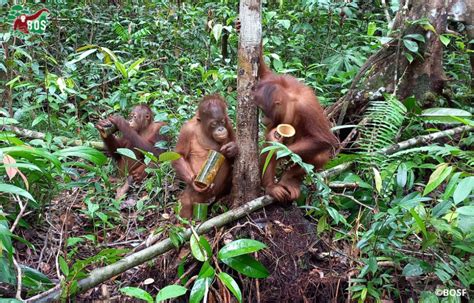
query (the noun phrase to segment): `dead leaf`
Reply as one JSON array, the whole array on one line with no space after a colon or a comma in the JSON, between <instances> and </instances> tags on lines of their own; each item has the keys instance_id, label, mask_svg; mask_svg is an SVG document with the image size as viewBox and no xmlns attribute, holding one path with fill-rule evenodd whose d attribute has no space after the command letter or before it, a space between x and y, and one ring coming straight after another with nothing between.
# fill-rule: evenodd
<instances>
[{"instance_id":1,"label":"dead leaf","mask_svg":"<svg viewBox=\"0 0 474 303\"><path fill-rule=\"evenodd\" d=\"M5 164L5 168L7 175L11 181L14 178L18 171L19 171L17 167L11 166L16 164L16 160L12 157L10 155L4 154L2 163L3 162Z\"/></svg>"}]
</instances>

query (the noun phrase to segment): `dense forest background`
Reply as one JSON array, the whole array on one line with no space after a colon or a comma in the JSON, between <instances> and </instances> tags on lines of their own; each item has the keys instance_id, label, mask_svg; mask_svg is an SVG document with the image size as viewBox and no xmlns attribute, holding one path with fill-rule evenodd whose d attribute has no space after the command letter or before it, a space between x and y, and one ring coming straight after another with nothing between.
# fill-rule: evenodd
<instances>
[{"instance_id":1,"label":"dense forest background","mask_svg":"<svg viewBox=\"0 0 474 303\"><path fill-rule=\"evenodd\" d=\"M199 101L205 94L220 93L228 101L231 120L236 118L237 55L238 35L235 28L239 6L239 1L57 1L9 3L0 0L0 96L0 298L27 298L41 294L59 284L63 298L74 294L78 301L144 300L149 302L184 295L176 300L219 302L353 302L470 302L474 275L474 163L472 49L472 11L446 12L444 33L424 14L406 13L408 20L399 20L405 1L340 1L334 0L262 1L263 46L267 63L275 72L292 74L314 90L326 110L343 145L322 174L308 174L300 197L292 207L270 207L223 228L215 228L205 237L191 239L191 248L181 233L190 225L175 215L180 186L170 165L171 158L147 156L146 161L160 162L159 167L149 167L150 176L125 199L113 198L120 182L114 162L106 157L95 123L115 113L125 116L134 105L147 103L155 113L155 120L168 123L161 132L174 140L161 148L172 150L182 124L194 116ZM142 247L152 233L155 241L169 238L177 248L118 275L99 286L84 290L79 282L92 270L112 263ZM403 75L418 72L409 68L428 60L433 39L440 42L443 87L428 93L423 81ZM46 6L50 10L45 34L26 34L13 30L11 13L15 4L23 4L30 14ZM228 197L213 205L210 216L226 212L231 204ZM239 239L247 240L232 252L224 245ZM392 48L398 59L373 56ZM390 74L390 66L400 63L402 70ZM381 64L382 68L370 66L366 62Z\"/></svg>"}]
</instances>

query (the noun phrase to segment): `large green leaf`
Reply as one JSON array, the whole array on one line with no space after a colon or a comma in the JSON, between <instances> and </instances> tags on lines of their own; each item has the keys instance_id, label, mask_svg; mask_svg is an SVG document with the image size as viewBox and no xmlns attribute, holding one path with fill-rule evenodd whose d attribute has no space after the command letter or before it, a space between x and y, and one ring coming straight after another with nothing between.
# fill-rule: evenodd
<instances>
[{"instance_id":1,"label":"large green leaf","mask_svg":"<svg viewBox=\"0 0 474 303\"><path fill-rule=\"evenodd\" d=\"M412 52L415 53L418 51L418 46L417 42L414 41L409 39L403 39L403 42L406 48Z\"/></svg>"},{"instance_id":2,"label":"large green leaf","mask_svg":"<svg viewBox=\"0 0 474 303\"><path fill-rule=\"evenodd\" d=\"M120 288L120 292L128 296L142 300L147 302L152 303L154 302L153 298L149 293L142 289L134 287L123 287L125 288Z\"/></svg>"},{"instance_id":3,"label":"large green leaf","mask_svg":"<svg viewBox=\"0 0 474 303\"><path fill-rule=\"evenodd\" d=\"M435 122L450 123L457 123L461 122L455 117L467 118L473 115L469 112L461 109L453 108L430 108L422 111L421 116L424 120Z\"/></svg>"},{"instance_id":4,"label":"large green leaf","mask_svg":"<svg viewBox=\"0 0 474 303\"><path fill-rule=\"evenodd\" d=\"M239 286L237 283L231 276L224 272L218 273L218 277L223 284L228 288L237 299L239 303L242 302L242 294Z\"/></svg>"},{"instance_id":5,"label":"large green leaf","mask_svg":"<svg viewBox=\"0 0 474 303\"><path fill-rule=\"evenodd\" d=\"M197 240L196 238L194 234L193 234L190 239L190 244L192 255L198 260L202 262L203 262L209 259L212 254L212 251L210 246L208 242L205 237L201 236Z\"/></svg>"},{"instance_id":6,"label":"large green leaf","mask_svg":"<svg viewBox=\"0 0 474 303\"><path fill-rule=\"evenodd\" d=\"M159 155L159 162L168 162L176 160L177 160L182 157L181 156L180 154L175 152L169 151L170 152L165 152Z\"/></svg>"},{"instance_id":7,"label":"large green leaf","mask_svg":"<svg viewBox=\"0 0 474 303\"><path fill-rule=\"evenodd\" d=\"M423 192L423 195L426 195L431 192L435 189L449 176L453 169L454 168L450 166L449 167L447 163L444 163L439 165L431 175L427 184Z\"/></svg>"},{"instance_id":8,"label":"large green leaf","mask_svg":"<svg viewBox=\"0 0 474 303\"><path fill-rule=\"evenodd\" d=\"M470 176L465 178L460 181L455 190L453 196L454 203L457 204L460 202L464 201L470 194L474 189L474 176Z\"/></svg>"},{"instance_id":9,"label":"large green leaf","mask_svg":"<svg viewBox=\"0 0 474 303\"><path fill-rule=\"evenodd\" d=\"M118 154L128 157L132 159L137 160L135 153L131 150L127 148L118 148L117 151Z\"/></svg>"},{"instance_id":10,"label":"large green leaf","mask_svg":"<svg viewBox=\"0 0 474 303\"><path fill-rule=\"evenodd\" d=\"M220 260L225 259L254 252L255 252L267 247L265 244L256 240L248 239L241 239L230 242L226 245L219 251L218 256Z\"/></svg>"},{"instance_id":11,"label":"large green leaf","mask_svg":"<svg viewBox=\"0 0 474 303\"><path fill-rule=\"evenodd\" d=\"M3 152L4 154L8 154L12 156L18 160L18 157L23 157L27 158L32 157L40 157L45 159L49 161L58 168L60 168L61 164L58 158L47 151L40 148L35 148L30 146L24 145L19 146L15 146L0 148L0 152Z\"/></svg>"},{"instance_id":12,"label":"large green leaf","mask_svg":"<svg viewBox=\"0 0 474 303\"><path fill-rule=\"evenodd\" d=\"M205 294L208 290L212 281L211 278L200 278L195 281L193 286L191 290L189 302L192 303L198 303L201 301Z\"/></svg>"},{"instance_id":13,"label":"large green leaf","mask_svg":"<svg viewBox=\"0 0 474 303\"><path fill-rule=\"evenodd\" d=\"M248 255L242 255L226 259L222 259L221 261L240 273L252 278L265 278L269 276L268 270L258 261Z\"/></svg>"},{"instance_id":14,"label":"large green leaf","mask_svg":"<svg viewBox=\"0 0 474 303\"><path fill-rule=\"evenodd\" d=\"M179 285L168 285L160 290L156 297L156 302L160 302L165 300L179 297L183 295L187 292L187 288L184 287Z\"/></svg>"},{"instance_id":15,"label":"large green leaf","mask_svg":"<svg viewBox=\"0 0 474 303\"><path fill-rule=\"evenodd\" d=\"M73 147L69 147L58 151L53 154L59 158L78 157L89 161L99 166L104 164L107 160L107 157L101 152L93 148L84 146L77 146Z\"/></svg>"},{"instance_id":16,"label":"large green leaf","mask_svg":"<svg viewBox=\"0 0 474 303\"><path fill-rule=\"evenodd\" d=\"M29 192L19 187L13 185L2 183L0 183L0 193L2 193L15 194L26 198L34 202L36 202Z\"/></svg>"}]
</instances>

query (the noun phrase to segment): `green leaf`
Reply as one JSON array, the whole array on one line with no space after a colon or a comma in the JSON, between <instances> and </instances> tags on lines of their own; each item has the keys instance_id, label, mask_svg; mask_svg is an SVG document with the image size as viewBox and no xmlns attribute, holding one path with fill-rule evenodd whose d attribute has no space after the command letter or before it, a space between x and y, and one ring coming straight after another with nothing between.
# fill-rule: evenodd
<instances>
[{"instance_id":1,"label":"green leaf","mask_svg":"<svg viewBox=\"0 0 474 303\"><path fill-rule=\"evenodd\" d=\"M100 166L106 163L107 157L101 152L93 148L85 146L74 146L76 147L71 147L63 149L58 151L53 154L59 158L78 157L89 161L95 164Z\"/></svg>"},{"instance_id":2,"label":"green leaf","mask_svg":"<svg viewBox=\"0 0 474 303\"><path fill-rule=\"evenodd\" d=\"M448 46L450 42L450 38L448 36L444 35L440 35L439 37L441 42L446 46Z\"/></svg>"},{"instance_id":3,"label":"green leaf","mask_svg":"<svg viewBox=\"0 0 474 303\"><path fill-rule=\"evenodd\" d=\"M268 270L258 261L248 255L242 255L226 259L221 259L221 261L233 269L240 273L252 278L265 278L269 276Z\"/></svg>"},{"instance_id":4,"label":"green leaf","mask_svg":"<svg viewBox=\"0 0 474 303\"><path fill-rule=\"evenodd\" d=\"M417 225L422 232L425 238L429 237L428 236L426 228L426 226L423 220L415 210L414 208L413 208L409 210L409 211L413 218L414 218Z\"/></svg>"},{"instance_id":5,"label":"green leaf","mask_svg":"<svg viewBox=\"0 0 474 303\"><path fill-rule=\"evenodd\" d=\"M425 29L423 30L429 31L433 31L431 32L436 33L436 31L432 24L431 25L428 21L427 23L422 24L422 27Z\"/></svg>"},{"instance_id":6,"label":"green leaf","mask_svg":"<svg viewBox=\"0 0 474 303\"><path fill-rule=\"evenodd\" d=\"M73 64L80 61L84 59L88 56L97 51L96 47L95 49L90 49L81 53L77 58L71 61L67 62L69 64Z\"/></svg>"},{"instance_id":7,"label":"green leaf","mask_svg":"<svg viewBox=\"0 0 474 303\"><path fill-rule=\"evenodd\" d=\"M410 53L404 52L403 51L404 56L405 56L409 63L412 63L414 59L414 58Z\"/></svg>"},{"instance_id":8,"label":"green leaf","mask_svg":"<svg viewBox=\"0 0 474 303\"><path fill-rule=\"evenodd\" d=\"M382 179L379 171L375 168L373 168L375 184L375 187L378 193L380 194L382 189Z\"/></svg>"},{"instance_id":9,"label":"green leaf","mask_svg":"<svg viewBox=\"0 0 474 303\"><path fill-rule=\"evenodd\" d=\"M4 193L15 194L26 198L34 202L36 202L37 201L33 198L29 192L19 187L12 185L8 184L0 183L0 193Z\"/></svg>"},{"instance_id":10,"label":"green leaf","mask_svg":"<svg viewBox=\"0 0 474 303\"><path fill-rule=\"evenodd\" d=\"M277 149L273 149L269 151L265 159L265 161L262 171L262 177L263 177L268 166L276 150ZM262 153L264 152L262 149Z\"/></svg>"},{"instance_id":11,"label":"green leaf","mask_svg":"<svg viewBox=\"0 0 474 303\"><path fill-rule=\"evenodd\" d=\"M69 268L66 262L62 256L59 256L58 261L61 272L67 277L69 274Z\"/></svg>"},{"instance_id":12,"label":"green leaf","mask_svg":"<svg viewBox=\"0 0 474 303\"><path fill-rule=\"evenodd\" d=\"M407 167L405 163L401 163L403 164L400 164L397 170L397 173L396 178L397 184L400 188L404 188L407 182L408 172Z\"/></svg>"},{"instance_id":13,"label":"green leaf","mask_svg":"<svg viewBox=\"0 0 474 303\"><path fill-rule=\"evenodd\" d=\"M474 217L474 205L469 205L471 206L464 206L457 209L456 210L457 213L461 215L469 216Z\"/></svg>"},{"instance_id":14,"label":"green leaf","mask_svg":"<svg viewBox=\"0 0 474 303\"><path fill-rule=\"evenodd\" d=\"M144 62L145 58L141 58L137 59L134 63L132 63L128 69L128 73L129 72L133 70L137 71L139 69L139 65Z\"/></svg>"},{"instance_id":15,"label":"green leaf","mask_svg":"<svg viewBox=\"0 0 474 303\"><path fill-rule=\"evenodd\" d=\"M183 295L187 292L187 288L184 287L179 285L168 285L160 290L156 297L156 302L160 302L168 299L175 298L179 297Z\"/></svg>"},{"instance_id":16,"label":"green leaf","mask_svg":"<svg viewBox=\"0 0 474 303\"><path fill-rule=\"evenodd\" d=\"M159 162L168 162L176 160L177 160L182 157L181 156L180 154L175 152L169 151L170 152L165 152L159 155Z\"/></svg>"},{"instance_id":17,"label":"green leaf","mask_svg":"<svg viewBox=\"0 0 474 303\"><path fill-rule=\"evenodd\" d=\"M243 302L242 301L242 294L238 284L236 282L231 276L224 272L218 273L218 277L223 284L228 288L237 299L239 303Z\"/></svg>"},{"instance_id":18,"label":"green leaf","mask_svg":"<svg viewBox=\"0 0 474 303\"><path fill-rule=\"evenodd\" d=\"M289 20L283 19L285 20L278 20L278 23L282 26L287 30L288 30L291 25L291 24L290 20Z\"/></svg>"},{"instance_id":19,"label":"green leaf","mask_svg":"<svg viewBox=\"0 0 474 303\"><path fill-rule=\"evenodd\" d=\"M369 36L373 36L374 32L375 34L376 28L376 23L374 22L369 22L367 31L367 35Z\"/></svg>"},{"instance_id":20,"label":"green leaf","mask_svg":"<svg viewBox=\"0 0 474 303\"><path fill-rule=\"evenodd\" d=\"M116 67L118 71L122 74L123 78L128 79L128 75L127 71L125 67L121 62L117 61L114 62Z\"/></svg>"},{"instance_id":21,"label":"green leaf","mask_svg":"<svg viewBox=\"0 0 474 303\"><path fill-rule=\"evenodd\" d=\"M424 272L423 268L418 264L407 264L404 268L402 274L403 276L408 277L414 277L422 275Z\"/></svg>"},{"instance_id":22,"label":"green leaf","mask_svg":"<svg viewBox=\"0 0 474 303\"><path fill-rule=\"evenodd\" d=\"M131 150L127 148L118 148L116 152L124 156L128 157L132 159L137 160L135 153Z\"/></svg>"},{"instance_id":23,"label":"green leaf","mask_svg":"<svg viewBox=\"0 0 474 303\"><path fill-rule=\"evenodd\" d=\"M220 260L225 259L254 252L255 252L268 247L265 244L259 241L250 239L239 239L232 242L226 245L219 251L218 256Z\"/></svg>"},{"instance_id":24,"label":"green leaf","mask_svg":"<svg viewBox=\"0 0 474 303\"><path fill-rule=\"evenodd\" d=\"M205 294L208 290L212 281L210 278L201 278L196 280L191 290L189 302L192 303L198 303L201 301Z\"/></svg>"},{"instance_id":25,"label":"green leaf","mask_svg":"<svg viewBox=\"0 0 474 303\"><path fill-rule=\"evenodd\" d=\"M408 38L416 40L421 42L425 42L425 39L423 35L419 34L409 34L404 36L404 39L408 39Z\"/></svg>"},{"instance_id":26,"label":"green leaf","mask_svg":"<svg viewBox=\"0 0 474 303\"><path fill-rule=\"evenodd\" d=\"M154 301L152 296L146 291L140 288L134 287L125 287L123 288L119 288L120 292L130 297L143 300L149 302L149 303L153 303Z\"/></svg>"},{"instance_id":27,"label":"green leaf","mask_svg":"<svg viewBox=\"0 0 474 303\"><path fill-rule=\"evenodd\" d=\"M199 272L198 277L199 278L209 278L213 279L215 275L215 271L213 267L210 265L208 261L204 262Z\"/></svg>"},{"instance_id":28,"label":"green leaf","mask_svg":"<svg viewBox=\"0 0 474 303\"><path fill-rule=\"evenodd\" d=\"M446 123L446 122L451 123L457 123L461 122L455 117L468 118L473 116L470 112L461 109L451 108L430 108L422 111L421 116L424 120L431 121L436 121Z\"/></svg>"},{"instance_id":29,"label":"green leaf","mask_svg":"<svg viewBox=\"0 0 474 303\"><path fill-rule=\"evenodd\" d=\"M419 48L417 42L416 42L412 40L407 39L403 39L403 42L406 48L412 52L415 53L417 52Z\"/></svg>"},{"instance_id":30,"label":"green leaf","mask_svg":"<svg viewBox=\"0 0 474 303\"><path fill-rule=\"evenodd\" d=\"M464 201L470 194L474 189L474 176L470 176L461 180L457 186L455 192L454 190L453 199L455 204L457 204L460 202Z\"/></svg>"},{"instance_id":31,"label":"green leaf","mask_svg":"<svg viewBox=\"0 0 474 303\"><path fill-rule=\"evenodd\" d=\"M458 183L459 178L461 174L461 172L456 172L458 173L453 174L450 179L442 196L442 199L446 201L447 200L453 195L456 188L456 184Z\"/></svg>"},{"instance_id":32,"label":"green leaf","mask_svg":"<svg viewBox=\"0 0 474 303\"><path fill-rule=\"evenodd\" d=\"M218 23L219 24L215 24L212 29L212 32L215 40L218 41L221 36L223 28L223 25Z\"/></svg>"},{"instance_id":33,"label":"green leaf","mask_svg":"<svg viewBox=\"0 0 474 303\"><path fill-rule=\"evenodd\" d=\"M431 175L427 184L423 192L423 195L426 195L431 192L439 186L451 173L454 167L448 166L447 162L439 165Z\"/></svg>"},{"instance_id":34,"label":"green leaf","mask_svg":"<svg viewBox=\"0 0 474 303\"><path fill-rule=\"evenodd\" d=\"M192 255L199 261L203 262L208 260L212 254L212 251L210 246L208 242L205 237L201 236L199 238L199 242L196 238L194 234L193 233L190 239L190 244Z\"/></svg>"}]
</instances>

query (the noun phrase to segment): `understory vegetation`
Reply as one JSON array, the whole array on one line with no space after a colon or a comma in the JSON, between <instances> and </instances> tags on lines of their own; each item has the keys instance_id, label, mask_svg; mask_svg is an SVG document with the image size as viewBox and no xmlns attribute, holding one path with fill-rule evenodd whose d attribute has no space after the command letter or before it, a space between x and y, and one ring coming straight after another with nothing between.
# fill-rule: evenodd
<instances>
[{"instance_id":1,"label":"understory vegetation","mask_svg":"<svg viewBox=\"0 0 474 303\"><path fill-rule=\"evenodd\" d=\"M245 302L271 302L271 292L280 292L264 282L278 271L282 281L308 281L307 289L314 288L314 297L295 297L295 301L317 302L316 294L326 293L326 298L338 298L336 302L467 302L473 298L474 268L474 147L473 92L468 39L461 24L452 21L449 27L461 34L443 34L443 66L448 79L445 94L424 101L412 96L402 100L380 89L359 116L351 116L333 129L342 140L356 128L357 134L325 167L338 173L316 173L291 152L285 153L309 171L294 209L277 209L304 224L272 216L264 223L249 216L232 227L217 228L205 236L192 232L190 244L185 243L182 231L197 224L177 217L180 185L171 166L172 153L158 159L149 154L145 160L161 164L147 169L151 175L125 199L114 199L120 181L115 164L103 150L95 123L113 114L127 115L133 106L144 102L152 108L156 120L168 123L161 132L174 140L164 148L172 152L182 124L194 116L199 100L206 94L221 93L229 105L229 116L236 123L238 33L236 29L239 1L122 1L119 8L108 1L48 2L49 23L43 35L14 32L6 12L14 5L2 4L0 43L0 155L0 298L30 298L60 283L63 299L79 290L78 282L93 269L114 263L153 237L162 240L169 237L177 249L119 275L100 286L78 295L79 300L113 298L121 300L136 298L150 302L176 297L193 302L231 302L226 296ZM327 108L348 93L354 78L368 58L383 47L392 35L384 10L393 16L400 8L397 1L357 1L308 0L302 1L263 1L262 16L264 54L270 67L278 73L290 73L315 90L321 104ZM401 38L406 60L423 57L417 50L426 41L415 34ZM277 261L281 252L292 250L311 254L309 258L287 263ZM209 217L231 210L230 196L210 208ZM314 235L304 248L295 238L307 232ZM406 140L430 134L434 137L413 144ZM250 226L252 232L232 234L231 230ZM307 273L294 278L300 271L284 272L295 265ZM44 4L30 4L31 12ZM272 147L285 155L284 146ZM271 233L282 233L272 241ZM443 136L447 130L462 129Z\"/></svg>"}]
</instances>

